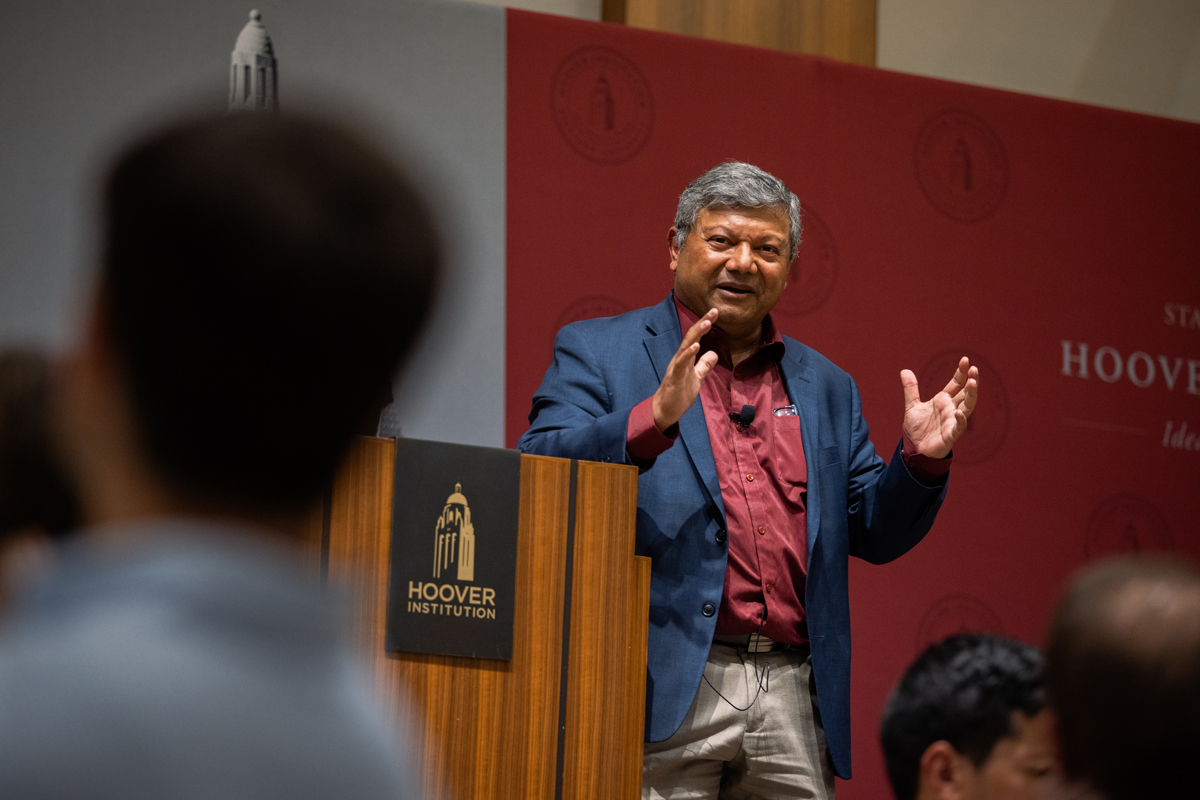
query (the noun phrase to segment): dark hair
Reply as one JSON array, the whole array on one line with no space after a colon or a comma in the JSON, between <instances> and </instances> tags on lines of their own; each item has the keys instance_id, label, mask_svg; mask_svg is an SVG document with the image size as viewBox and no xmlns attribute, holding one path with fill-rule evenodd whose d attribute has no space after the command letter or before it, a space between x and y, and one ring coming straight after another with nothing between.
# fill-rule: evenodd
<instances>
[{"instance_id":1,"label":"dark hair","mask_svg":"<svg viewBox=\"0 0 1200 800\"><path fill-rule=\"evenodd\" d=\"M1047 654L1047 686L1050 703L1055 710L1064 770L1068 778L1084 781L1111 800L1194 798L1200 785L1200 573L1193 566L1175 559L1142 557L1110 561L1085 571L1071 583L1059 604L1051 624Z\"/></svg>"},{"instance_id":2,"label":"dark hair","mask_svg":"<svg viewBox=\"0 0 1200 800\"><path fill-rule=\"evenodd\" d=\"M144 445L157 467L177 485L202 496L255 508L296 508L309 501L330 477L361 418L383 392L428 315L441 260L441 248L433 222L418 192L381 151L339 124L312 116L247 113L183 121L140 141L118 160L106 183L102 300Z\"/></svg>"},{"instance_id":3,"label":"dark hair","mask_svg":"<svg viewBox=\"0 0 1200 800\"><path fill-rule=\"evenodd\" d=\"M997 740L1014 735L1011 713L1018 710L1031 716L1044 709L1041 653L1034 647L1005 637L982 634L955 635L928 647L907 670L889 697L881 721L880 736L890 782L898 800L913 800L917 795L921 757L930 744L944 739L979 768L989 759Z\"/></svg>"},{"instance_id":4,"label":"dark hair","mask_svg":"<svg viewBox=\"0 0 1200 800\"><path fill-rule=\"evenodd\" d=\"M0 355L0 539L27 528L35 528L54 536L63 534L77 527L79 519L78 499L53 447L49 422L51 395L49 367L41 354L31 350L11 350Z\"/></svg>"}]
</instances>

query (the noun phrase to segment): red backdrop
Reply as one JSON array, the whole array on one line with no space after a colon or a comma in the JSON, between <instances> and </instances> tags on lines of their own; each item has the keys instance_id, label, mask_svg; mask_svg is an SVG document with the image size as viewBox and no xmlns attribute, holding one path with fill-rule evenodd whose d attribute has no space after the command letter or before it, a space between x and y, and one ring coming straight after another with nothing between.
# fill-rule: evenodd
<instances>
[{"instance_id":1,"label":"red backdrop","mask_svg":"<svg viewBox=\"0 0 1200 800\"><path fill-rule=\"evenodd\" d=\"M838 789L844 798L888 797L876 736L878 715L890 687L924 643L958 630L992 630L1038 643L1056 593L1074 568L1104 553L1150 548L1200 554L1200 441L1186 437L1200 428L1200 246L1195 220L1200 207L1200 126L721 43L512 11L508 15L506 438L511 447L526 427L531 395L549 363L554 333L566 322L656 303L670 290L666 238L679 193L689 181L722 159L748 160L779 176L798 194L805 211L800 259L775 316L783 331L824 353L856 377L877 449L889 455L900 435L902 367L917 372L925 398L948 380L956 356L965 352L982 368L979 407L956 453L949 494L932 533L913 552L889 566L852 563L854 779Z\"/></svg>"}]
</instances>

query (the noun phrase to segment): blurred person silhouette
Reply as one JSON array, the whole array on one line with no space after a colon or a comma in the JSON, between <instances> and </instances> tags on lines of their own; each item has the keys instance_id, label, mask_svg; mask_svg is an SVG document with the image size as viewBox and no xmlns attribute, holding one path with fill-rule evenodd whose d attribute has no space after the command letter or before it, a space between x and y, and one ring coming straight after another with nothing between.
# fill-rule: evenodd
<instances>
[{"instance_id":1,"label":"blurred person silhouette","mask_svg":"<svg viewBox=\"0 0 1200 800\"><path fill-rule=\"evenodd\" d=\"M0 797L158 798L412 798L399 740L376 708L370 688L342 640L343 618L298 553L302 527L359 424L409 351L428 313L442 252L429 211L408 177L361 134L320 116L242 114L180 121L153 132L119 156L102 189L102 270L84 334L64 363L60 432L88 526L64 548L52 576L21 594L0 647Z\"/></svg>"},{"instance_id":2,"label":"blurred person silhouette","mask_svg":"<svg viewBox=\"0 0 1200 800\"><path fill-rule=\"evenodd\" d=\"M1051 622L1047 648L1046 683L1066 783L1057 791L1057 797L1111 800L1176 800L1200 797L1200 573L1193 564L1161 556L1116 559L1085 570L1071 582L1059 603Z\"/></svg>"},{"instance_id":3,"label":"blurred person silhouette","mask_svg":"<svg viewBox=\"0 0 1200 800\"><path fill-rule=\"evenodd\" d=\"M78 499L54 449L51 431L51 370L47 359L36 350L18 348L0 352L0 608L7 608L10 597L28 580L49 566L52 553L51 542L77 527L79 518Z\"/></svg>"},{"instance_id":4,"label":"blurred person silhouette","mask_svg":"<svg viewBox=\"0 0 1200 800\"><path fill-rule=\"evenodd\" d=\"M950 637L927 648L902 676L886 704L881 723L880 735L888 776L897 800L1024 800L1037 797L1043 783L1057 771L1044 697L1042 656L1035 647L1004 637L984 634L965 634Z\"/></svg>"}]
</instances>

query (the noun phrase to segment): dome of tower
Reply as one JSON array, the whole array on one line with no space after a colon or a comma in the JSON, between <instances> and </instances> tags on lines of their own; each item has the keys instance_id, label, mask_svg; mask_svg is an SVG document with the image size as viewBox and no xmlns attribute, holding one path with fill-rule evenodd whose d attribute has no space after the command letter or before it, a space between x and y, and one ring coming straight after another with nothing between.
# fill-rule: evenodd
<instances>
[{"instance_id":1,"label":"dome of tower","mask_svg":"<svg viewBox=\"0 0 1200 800\"><path fill-rule=\"evenodd\" d=\"M261 12L256 9L250 12L250 18L240 33L236 41L234 52L246 54L259 54L273 57L273 49L271 40L261 21Z\"/></svg>"},{"instance_id":2,"label":"dome of tower","mask_svg":"<svg viewBox=\"0 0 1200 800\"><path fill-rule=\"evenodd\" d=\"M467 506L468 504L467 500L461 492L461 484L456 483L455 490L448 498L446 502L446 506L453 505L458 505Z\"/></svg>"}]
</instances>

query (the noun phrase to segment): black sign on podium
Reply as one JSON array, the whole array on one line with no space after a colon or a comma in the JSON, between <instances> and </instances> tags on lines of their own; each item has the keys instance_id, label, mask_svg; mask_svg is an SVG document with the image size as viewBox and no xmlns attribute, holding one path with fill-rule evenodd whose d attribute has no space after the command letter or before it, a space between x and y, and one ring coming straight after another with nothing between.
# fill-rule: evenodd
<instances>
[{"instance_id":1,"label":"black sign on podium","mask_svg":"<svg viewBox=\"0 0 1200 800\"><path fill-rule=\"evenodd\" d=\"M387 625L385 640L386 650L508 660L512 657L520 483L520 455L517 451L401 438L396 441L396 456Z\"/></svg>"}]
</instances>

